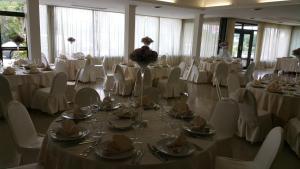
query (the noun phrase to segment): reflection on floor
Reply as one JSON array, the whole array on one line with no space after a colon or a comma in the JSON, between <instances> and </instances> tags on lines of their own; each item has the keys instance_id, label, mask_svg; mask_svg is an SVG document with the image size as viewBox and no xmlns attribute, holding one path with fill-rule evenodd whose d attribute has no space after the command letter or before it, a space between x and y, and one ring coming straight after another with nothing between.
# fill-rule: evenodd
<instances>
[{"instance_id":1,"label":"reflection on floor","mask_svg":"<svg viewBox=\"0 0 300 169\"><path fill-rule=\"evenodd\" d=\"M199 114L205 118L209 118L210 115L213 110L215 105L217 101L217 96L215 88L213 86L206 84L199 85L197 84L188 83L188 91L190 95L188 102L192 110ZM261 144L251 144L242 139L236 137L233 140L233 152L232 156L235 158L245 160L252 160L257 152ZM294 152L291 151L287 144L285 144L283 149L272 168L275 169L300 169L300 159L297 158ZM0 120L0 131L1 135L0 144L0 168L4 168L3 164L6 162L4 161L10 157L9 153L12 148L11 146L7 146L12 141L9 135L9 129L4 120ZM56 119L56 116L51 116L47 115L35 110L29 110L33 121L38 132L45 133L48 127L52 120ZM102 89L102 80L88 86L95 88L100 94L102 100L104 95ZM228 94L225 88L223 88L222 91L224 95ZM87 86L86 84L80 86ZM169 101L172 102L172 100Z\"/></svg>"}]
</instances>

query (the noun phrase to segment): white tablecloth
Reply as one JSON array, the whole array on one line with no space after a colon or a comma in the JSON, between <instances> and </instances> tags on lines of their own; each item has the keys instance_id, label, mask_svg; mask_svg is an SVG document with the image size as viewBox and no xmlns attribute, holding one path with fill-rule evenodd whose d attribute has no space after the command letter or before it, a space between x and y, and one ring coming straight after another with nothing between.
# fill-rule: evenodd
<instances>
[{"instance_id":1,"label":"white tablecloth","mask_svg":"<svg viewBox=\"0 0 300 169\"><path fill-rule=\"evenodd\" d=\"M99 157L92 151L86 158L79 155L82 151L86 149L90 144L83 145L62 143L54 141L48 137L45 140L41 152L40 161L46 169L64 169L68 168L77 169L133 169L139 168L148 169L210 169L213 165L213 159L217 150L215 144L216 142L214 136L197 138L187 137L188 141L192 142L202 148L202 150L198 150L191 156L184 158L169 158L169 162L162 162L154 156L151 153L148 149L146 143L154 144L161 138L160 134L166 129L164 122L161 121L157 111L149 110L144 112L143 117L144 119L148 120L148 126L140 131L138 133L144 143L142 146L145 151L145 154L139 166L133 165L131 163L131 159L119 160L106 160ZM134 130L124 131L119 131L107 129L108 135L117 134L123 134L129 137L134 136ZM96 119L101 119L105 116L108 116L108 112L100 112L95 115ZM60 122L54 122L50 125L50 129L58 125ZM80 122L79 125L88 126L90 123ZM114 115L110 115L111 118Z\"/></svg>"},{"instance_id":2,"label":"white tablecloth","mask_svg":"<svg viewBox=\"0 0 300 169\"><path fill-rule=\"evenodd\" d=\"M217 65L223 61L214 61L210 62L206 61L201 61L199 66L197 66L201 68L200 69L211 73L212 74L214 73ZM242 64L238 62L226 62L225 60L225 63L227 63L229 67L229 72L240 72L242 69Z\"/></svg>"},{"instance_id":3,"label":"white tablecloth","mask_svg":"<svg viewBox=\"0 0 300 169\"><path fill-rule=\"evenodd\" d=\"M12 91L15 91L19 97L20 101L26 106L28 107L30 104L33 93L36 89L43 87L47 87L51 86L52 80L55 76L55 72L53 71L43 71L39 73L33 74L25 74L23 70L20 69L16 71L16 75L4 75L8 80Z\"/></svg>"},{"instance_id":4,"label":"white tablecloth","mask_svg":"<svg viewBox=\"0 0 300 169\"><path fill-rule=\"evenodd\" d=\"M77 71L81 68L83 68L85 64L86 60L83 60L69 59L65 61L67 66L68 81L69 80L75 80Z\"/></svg>"},{"instance_id":5,"label":"white tablecloth","mask_svg":"<svg viewBox=\"0 0 300 169\"><path fill-rule=\"evenodd\" d=\"M285 72L300 72L300 67L298 67L298 60L297 58L289 57L285 57L283 58L277 58L277 62L275 68L275 70L281 70Z\"/></svg>"},{"instance_id":6,"label":"white tablecloth","mask_svg":"<svg viewBox=\"0 0 300 169\"><path fill-rule=\"evenodd\" d=\"M279 120L278 122L283 125L290 119L300 114L300 97L296 96L294 96L292 91L283 91L283 93L273 93L269 92L264 88L255 88L252 86L252 82L251 82L247 84L247 89L251 90L254 94L256 98L258 107L274 115L276 119L273 120Z\"/></svg>"},{"instance_id":7,"label":"white tablecloth","mask_svg":"<svg viewBox=\"0 0 300 169\"><path fill-rule=\"evenodd\" d=\"M151 73L152 79L157 79L165 77L169 77L168 76L171 70L171 67L160 67L148 66L148 69L149 67ZM121 65L122 68L125 74L125 76L128 76L134 79L136 79L136 77L137 73L140 68L138 67L133 67L135 66L131 67L126 65Z\"/></svg>"}]
</instances>

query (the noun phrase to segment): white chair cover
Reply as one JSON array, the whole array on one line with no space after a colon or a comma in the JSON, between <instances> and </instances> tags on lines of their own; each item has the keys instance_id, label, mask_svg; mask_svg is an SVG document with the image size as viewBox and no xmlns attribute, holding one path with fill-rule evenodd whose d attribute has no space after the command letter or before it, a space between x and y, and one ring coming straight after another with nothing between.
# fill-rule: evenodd
<instances>
[{"instance_id":1,"label":"white chair cover","mask_svg":"<svg viewBox=\"0 0 300 169\"><path fill-rule=\"evenodd\" d=\"M270 130L272 126L271 114L262 110L258 110L256 100L254 94L249 90L245 90L243 98L242 103L239 104L240 110L240 115L238 121L238 130L237 135L240 137L245 137L247 141L253 142L257 142L262 141Z\"/></svg>"},{"instance_id":2,"label":"white chair cover","mask_svg":"<svg viewBox=\"0 0 300 169\"><path fill-rule=\"evenodd\" d=\"M104 76L104 90L112 90L114 86L114 74L112 74L116 71L114 71L115 67L114 69L115 66L113 66L113 71L110 71L109 69L109 65L108 61L104 56L103 63Z\"/></svg>"},{"instance_id":3,"label":"white chair cover","mask_svg":"<svg viewBox=\"0 0 300 169\"><path fill-rule=\"evenodd\" d=\"M92 82L96 82L96 77L95 68L93 64L92 66L91 59L92 58L87 58L85 65L83 69L80 73L78 79L81 82L85 83Z\"/></svg>"},{"instance_id":4,"label":"white chair cover","mask_svg":"<svg viewBox=\"0 0 300 169\"><path fill-rule=\"evenodd\" d=\"M193 63L192 68L188 79L190 82L199 83L208 83L209 81L209 75L207 71L200 71L198 67L194 64Z\"/></svg>"},{"instance_id":5,"label":"white chair cover","mask_svg":"<svg viewBox=\"0 0 300 169\"><path fill-rule=\"evenodd\" d=\"M300 120L296 117L291 119L290 119L285 127L285 139L291 148L297 155L300 159Z\"/></svg>"},{"instance_id":6,"label":"white chair cover","mask_svg":"<svg viewBox=\"0 0 300 169\"><path fill-rule=\"evenodd\" d=\"M236 97L237 93L241 87L240 88L240 84L239 79L237 75L232 73L229 73L228 77L227 78L227 82L228 92L229 98L233 99L237 101L239 100Z\"/></svg>"},{"instance_id":7,"label":"white chair cover","mask_svg":"<svg viewBox=\"0 0 300 169\"><path fill-rule=\"evenodd\" d=\"M95 103L100 102L100 97L97 91L94 89L88 87L80 89L78 92L77 91L75 98L75 102L74 100L75 104L76 104L81 107L85 107Z\"/></svg>"},{"instance_id":8,"label":"white chair cover","mask_svg":"<svg viewBox=\"0 0 300 169\"><path fill-rule=\"evenodd\" d=\"M73 53L72 56L72 58L77 59L84 59L85 57L84 53L80 52L76 52L78 53Z\"/></svg>"},{"instance_id":9,"label":"white chair cover","mask_svg":"<svg viewBox=\"0 0 300 169\"><path fill-rule=\"evenodd\" d=\"M63 61L58 61L57 63L56 61L55 67L55 71L58 72L63 72L67 74L67 67L65 62Z\"/></svg>"},{"instance_id":10,"label":"white chair cover","mask_svg":"<svg viewBox=\"0 0 300 169\"><path fill-rule=\"evenodd\" d=\"M116 94L124 96L129 95L131 94L133 87L133 79L128 78L130 79L125 78L124 72L123 71L120 65L116 65L114 77L115 81L114 89Z\"/></svg>"},{"instance_id":11,"label":"white chair cover","mask_svg":"<svg viewBox=\"0 0 300 169\"><path fill-rule=\"evenodd\" d=\"M223 157L217 157L215 163L215 169L270 169L274 161L278 154L283 141L283 131L281 127L275 127L270 131L259 150L254 160L252 161L242 161L234 159Z\"/></svg>"},{"instance_id":12,"label":"white chair cover","mask_svg":"<svg viewBox=\"0 0 300 169\"><path fill-rule=\"evenodd\" d=\"M41 147L43 141L43 137L39 137L37 133L33 123L27 110L20 102L16 101L11 101L8 105L8 112L7 119L8 123L13 135L14 140L17 146L18 150L22 155L23 161L25 157L28 161L30 161L34 162L35 161Z\"/></svg>"},{"instance_id":13,"label":"white chair cover","mask_svg":"<svg viewBox=\"0 0 300 169\"><path fill-rule=\"evenodd\" d=\"M182 92L182 85L179 83L178 83L180 79L180 68L178 67L174 67L170 73L168 79L165 79L159 80L158 85L158 87L162 93L163 97L168 98L175 97L179 97L181 92Z\"/></svg>"},{"instance_id":14,"label":"white chair cover","mask_svg":"<svg viewBox=\"0 0 300 169\"><path fill-rule=\"evenodd\" d=\"M60 111L62 111L68 109L68 106L66 96L67 76L65 73L61 72L56 74L52 82L52 84L51 88L43 88L37 89L34 93L33 98L31 103L31 107L35 109L38 109L42 111L50 114L54 114Z\"/></svg>"},{"instance_id":15,"label":"white chair cover","mask_svg":"<svg viewBox=\"0 0 300 169\"><path fill-rule=\"evenodd\" d=\"M49 66L49 63L45 55L46 54L41 53L41 61L44 65L45 67Z\"/></svg>"},{"instance_id":16,"label":"white chair cover","mask_svg":"<svg viewBox=\"0 0 300 169\"><path fill-rule=\"evenodd\" d=\"M77 72L75 77L75 81L74 82L72 81L68 81L67 83L66 96L68 101L73 102L76 92L78 83L79 83L79 76L83 69L81 67Z\"/></svg>"},{"instance_id":17,"label":"white chair cover","mask_svg":"<svg viewBox=\"0 0 300 169\"><path fill-rule=\"evenodd\" d=\"M243 72L239 73L240 84L243 86L247 85L246 84L254 79L253 76L253 75L255 68L255 63L253 62L251 63L250 63L246 71L247 72Z\"/></svg>"},{"instance_id":18,"label":"white chair cover","mask_svg":"<svg viewBox=\"0 0 300 169\"><path fill-rule=\"evenodd\" d=\"M186 63L184 61L180 62L181 63L177 66L180 68L181 72L180 73L180 77L182 77L184 73L184 71L186 67Z\"/></svg>"},{"instance_id":19,"label":"white chair cover","mask_svg":"<svg viewBox=\"0 0 300 169\"><path fill-rule=\"evenodd\" d=\"M217 140L224 140L230 138L236 133L237 129L237 122L239 114L239 109L238 104L236 101L229 99L225 99L227 100L222 100L217 103L214 111L210 119L209 120L209 124L211 124L216 130L217 135Z\"/></svg>"},{"instance_id":20,"label":"white chair cover","mask_svg":"<svg viewBox=\"0 0 300 169\"><path fill-rule=\"evenodd\" d=\"M218 85L217 84L226 86L227 84L228 68L229 70L228 66L229 65L224 62L220 62L216 67L214 74L214 85Z\"/></svg>"},{"instance_id":21,"label":"white chair cover","mask_svg":"<svg viewBox=\"0 0 300 169\"><path fill-rule=\"evenodd\" d=\"M144 90L150 87L152 87L152 77L151 72L149 68L146 68L145 71L144 75L144 79L143 84ZM141 70L138 70L135 83L133 93L134 96L139 96L141 91Z\"/></svg>"},{"instance_id":22,"label":"white chair cover","mask_svg":"<svg viewBox=\"0 0 300 169\"><path fill-rule=\"evenodd\" d=\"M33 164L29 164L16 167L12 168L9 169L41 169L45 168L41 165L37 163L31 163Z\"/></svg>"},{"instance_id":23,"label":"white chair cover","mask_svg":"<svg viewBox=\"0 0 300 169\"><path fill-rule=\"evenodd\" d=\"M7 106L10 101L13 100L13 97L8 80L2 75L0 75L0 94L1 92L0 99L0 118L4 116L5 117L7 113Z\"/></svg>"}]
</instances>

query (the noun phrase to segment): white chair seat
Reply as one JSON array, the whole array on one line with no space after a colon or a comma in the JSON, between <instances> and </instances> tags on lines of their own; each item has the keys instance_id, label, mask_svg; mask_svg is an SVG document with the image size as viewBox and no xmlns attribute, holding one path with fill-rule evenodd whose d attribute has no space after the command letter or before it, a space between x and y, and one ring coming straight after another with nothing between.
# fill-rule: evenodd
<instances>
[{"instance_id":1,"label":"white chair seat","mask_svg":"<svg viewBox=\"0 0 300 169\"><path fill-rule=\"evenodd\" d=\"M285 128L286 133L285 138L287 142L291 148L297 155L300 159L300 120L297 118L293 118L291 119L290 119Z\"/></svg>"},{"instance_id":2,"label":"white chair seat","mask_svg":"<svg viewBox=\"0 0 300 169\"><path fill-rule=\"evenodd\" d=\"M16 167L12 168L9 169L43 169L44 167L37 163L32 163L34 164L29 164Z\"/></svg>"},{"instance_id":3,"label":"white chair seat","mask_svg":"<svg viewBox=\"0 0 300 169\"><path fill-rule=\"evenodd\" d=\"M229 158L223 157L216 157L215 165L215 169L255 169L257 168L251 165L254 165L250 162L237 160Z\"/></svg>"}]
</instances>

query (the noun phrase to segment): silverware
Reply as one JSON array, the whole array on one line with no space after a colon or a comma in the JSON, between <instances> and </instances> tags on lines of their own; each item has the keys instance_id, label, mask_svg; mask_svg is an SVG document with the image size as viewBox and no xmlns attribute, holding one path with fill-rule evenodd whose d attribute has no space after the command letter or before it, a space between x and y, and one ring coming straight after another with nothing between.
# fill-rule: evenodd
<instances>
[{"instance_id":1,"label":"silverware","mask_svg":"<svg viewBox=\"0 0 300 169\"><path fill-rule=\"evenodd\" d=\"M99 140L95 141L95 143L90 146L81 153L78 155L85 157L87 157L92 150L97 146L101 139L97 139Z\"/></svg>"},{"instance_id":2,"label":"silverware","mask_svg":"<svg viewBox=\"0 0 300 169\"><path fill-rule=\"evenodd\" d=\"M156 147L152 146L149 144L147 144L147 146L151 153L160 160L164 162L169 160L167 158L162 156L158 150L157 151Z\"/></svg>"},{"instance_id":3,"label":"silverware","mask_svg":"<svg viewBox=\"0 0 300 169\"><path fill-rule=\"evenodd\" d=\"M83 141L77 144L81 145L84 144L94 143L98 140L87 140Z\"/></svg>"}]
</instances>

